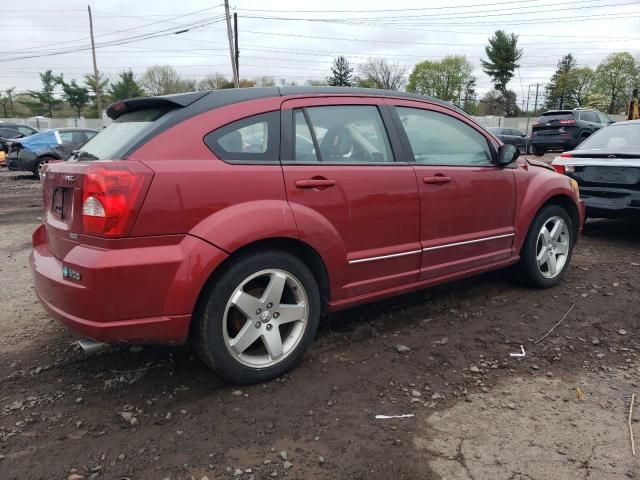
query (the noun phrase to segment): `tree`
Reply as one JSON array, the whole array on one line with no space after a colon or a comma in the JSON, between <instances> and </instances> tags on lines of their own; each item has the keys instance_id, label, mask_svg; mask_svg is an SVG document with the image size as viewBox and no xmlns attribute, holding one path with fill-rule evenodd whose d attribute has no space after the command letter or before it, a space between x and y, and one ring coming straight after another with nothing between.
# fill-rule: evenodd
<instances>
[{"instance_id":1,"label":"tree","mask_svg":"<svg viewBox=\"0 0 640 480\"><path fill-rule=\"evenodd\" d=\"M109 80L103 77L103 75L98 71L97 77L93 74L84 74L85 84L88 89L90 93L90 98L94 103L98 93L99 91L102 99L107 89L109 84ZM107 103L103 100L103 106Z\"/></svg>"},{"instance_id":2,"label":"tree","mask_svg":"<svg viewBox=\"0 0 640 480\"><path fill-rule=\"evenodd\" d=\"M634 60L630 53L626 52L618 52L610 55L603 60L596 69L595 76L596 87L599 93L606 95L609 100L608 113L612 114L620 111L624 109L628 102L638 75L638 69Z\"/></svg>"},{"instance_id":3,"label":"tree","mask_svg":"<svg viewBox=\"0 0 640 480\"><path fill-rule=\"evenodd\" d=\"M476 113L477 106L476 97L476 78L472 76L466 83L464 89L464 95L462 105L463 110L468 113Z\"/></svg>"},{"instance_id":4,"label":"tree","mask_svg":"<svg viewBox=\"0 0 640 480\"><path fill-rule=\"evenodd\" d=\"M57 79L63 90L63 96L66 102L77 111L77 116L81 117L81 110L89 103L89 93L88 89L82 86L78 85L75 79L72 79L70 83L65 82L62 74Z\"/></svg>"},{"instance_id":5,"label":"tree","mask_svg":"<svg viewBox=\"0 0 640 480\"><path fill-rule=\"evenodd\" d=\"M241 78L238 83L240 88L248 88L255 87L256 85L256 81L251 79Z\"/></svg>"},{"instance_id":6,"label":"tree","mask_svg":"<svg viewBox=\"0 0 640 480\"><path fill-rule=\"evenodd\" d=\"M545 90L546 102L547 108L552 109L557 108L561 109L568 108L573 108L577 106L572 93L574 89L575 78L572 73L578 64L571 53L562 57L558 63L557 68Z\"/></svg>"},{"instance_id":7,"label":"tree","mask_svg":"<svg viewBox=\"0 0 640 480\"><path fill-rule=\"evenodd\" d=\"M513 117L519 114L520 110L517 106L515 92L508 90L501 92L495 89L486 93L480 102L484 115Z\"/></svg>"},{"instance_id":8,"label":"tree","mask_svg":"<svg viewBox=\"0 0 640 480\"><path fill-rule=\"evenodd\" d=\"M344 56L335 57L331 70L332 74L328 77L327 81L330 86L337 86L348 87L353 85L353 77L352 79L353 70Z\"/></svg>"},{"instance_id":9,"label":"tree","mask_svg":"<svg viewBox=\"0 0 640 480\"><path fill-rule=\"evenodd\" d=\"M9 96L4 93L0 93L0 106L2 106L3 112L3 117L8 118L8 110L7 108L9 104Z\"/></svg>"},{"instance_id":10,"label":"tree","mask_svg":"<svg viewBox=\"0 0 640 480\"><path fill-rule=\"evenodd\" d=\"M229 88L233 88L234 84L226 77L220 73L215 73L215 74L207 76L199 81L197 85L197 89L201 91L208 90L213 90Z\"/></svg>"},{"instance_id":11,"label":"tree","mask_svg":"<svg viewBox=\"0 0 640 480\"><path fill-rule=\"evenodd\" d=\"M475 84L475 79L472 75L473 70L473 66L464 55L456 55L454 56L448 56L439 61L424 61L417 64L409 77L409 81L407 85L407 91L433 96L445 101L448 101L459 105L465 93L466 88Z\"/></svg>"},{"instance_id":12,"label":"tree","mask_svg":"<svg viewBox=\"0 0 640 480\"><path fill-rule=\"evenodd\" d=\"M594 84L595 74L592 68L588 67L581 67L573 70L571 74L572 76L572 88L570 95L576 106L581 107L586 105L588 97L589 97L593 90Z\"/></svg>"},{"instance_id":13,"label":"tree","mask_svg":"<svg viewBox=\"0 0 640 480\"><path fill-rule=\"evenodd\" d=\"M197 84L196 80L183 79L173 67L169 65L154 65L146 70L141 79L141 83L146 90L152 95L165 95L188 92L196 90Z\"/></svg>"},{"instance_id":14,"label":"tree","mask_svg":"<svg viewBox=\"0 0 640 480\"><path fill-rule=\"evenodd\" d=\"M36 115L46 113L48 113L50 118L53 118L53 108L63 102L59 99L55 98L54 93L55 87L59 84L59 79L53 74L52 70L48 70L43 73L39 73L42 84L42 89L39 91L29 90L28 92L31 98L36 100L33 102L28 102L27 105Z\"/></svg>"},{"instance_id":15,"label":"tree","mask_svg":"<svg viewBox=\"0 0 640 480\"><path fill-rule=\"evenodd\" d=\"M131 69L120 73L118 81L111 84L109 91L109 96L111 97L111 101L117 101L132 98L141 97L145 95L144 91L135 78L135 76Z\"/></svg>"},{"instance_id":16,"label":"tree","mask_svg":"<svg viewBox=\"0 0 640 480\"><path fill-rule=\"evenodd\" d=\"M591 108L603 111L607 109L609 105L609 101L608 97L604 94L596 92L591 92L586 99L585 106Z\"/></svg>"},{"instance_id":17,"label":"tree","mask_svg":"<svg viewBox=\"0 0 640 480\"><path fill-rule=\"evenodd\" d=\"M497 30L489 40L489 45L484 48L489 61L481 59L481 64L484 72L493 79L495 89L501 92L505 92L508 83L514 75L515 69L519 67L518 61L522 55L522 50L517 48L518 35L512 33L508 34L501 30Z\"/></svg>"},{"instance_id":18,"label":"tree","mask_svg":"<svg viewBox=\"0 0 640 480\"><path fill-rule=\"evenodd\" d=\"M362 77L358 83L363 83L363 85L372 88L377 88L391 90L400 90L406 82L405 77L406 67L398 63L390 63L381 57L376 59L368 59L368 61L360 66L359 72Z\"/></svg>"},{"instance_id":19,"label":"tree","mask_svg":"<svg viewBox=\"0 0 640 480\"><path fill-rule=\"evenodd\" d=\"M271 87L275 86L275 81L273 77L265 76L261 76L263 77L259 77L256 81L256 85L260 87Z\"/></svg>"},{"instance_id":20,"label":"tree","mask_svg":"<svg viewBox=\"0 0 640 480\"><path fill-rule=\"evenodd\" d=\"M304 83L308 86L318 87L321 86L328 86L328 84L326 80L308 80Z\"/></svg>"},{"instance_id":21,"label":"tree","mask_svg":"<svg viewBox=\"0 0 640 480\"><path fill-rule=\"evenodd\" d=\"M11 114L11 117L16 117L15 113L13 99L13 91L14 93L16 87L12 87L5 90L5 94L8 100L8 102Z\"/></svg>"}]
</instances>

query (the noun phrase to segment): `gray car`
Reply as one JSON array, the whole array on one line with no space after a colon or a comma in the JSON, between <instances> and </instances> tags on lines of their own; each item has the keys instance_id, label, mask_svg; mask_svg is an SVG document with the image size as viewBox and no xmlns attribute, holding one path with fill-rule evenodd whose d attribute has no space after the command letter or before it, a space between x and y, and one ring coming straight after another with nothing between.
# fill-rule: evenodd
<instances>
[{"instance_id":1,"label":"gray car","mask_svg":"<svg viewBox=\"0 0 640 480\"><path fill-rule=\"evenodd\" d=\"M516 146L523 155L529 153L530 138L527 134L515 128L499 127L491 127L487 129L506 144L510 144Z\"/></svg>"}]
</instances>

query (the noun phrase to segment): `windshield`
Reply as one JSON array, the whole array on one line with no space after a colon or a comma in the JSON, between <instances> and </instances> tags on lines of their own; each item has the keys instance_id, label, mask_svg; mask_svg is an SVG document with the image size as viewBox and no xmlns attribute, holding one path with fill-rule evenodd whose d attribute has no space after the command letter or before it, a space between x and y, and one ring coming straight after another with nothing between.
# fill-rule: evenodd
<instances>
[{"instance_id":1,"label":"windshield","mask_svg":"<svg viewBox=\"0 0 640 480\"><path fill-rule=\"evenodd\" d=\"M123 114L107 127L82 146L80 151L74 158L78 160L87 161L95 160L114 159L121 148L133 139L143 134L156 120L169 111L166 107L162 108L151 108L138 110Z\"/></svg>"},{"instance_id":2,"label":"windshield","mask_svg":"<svg viewBox=\"0 0 640 480\"><path fill-rule=\"evenodd\" d=\"M579 146L579 150L586 150L612 152L636 152L640 153L640 123L631 123L633 124L613 125L599 130L588 138Z\"/></svg>"}]
</instances>

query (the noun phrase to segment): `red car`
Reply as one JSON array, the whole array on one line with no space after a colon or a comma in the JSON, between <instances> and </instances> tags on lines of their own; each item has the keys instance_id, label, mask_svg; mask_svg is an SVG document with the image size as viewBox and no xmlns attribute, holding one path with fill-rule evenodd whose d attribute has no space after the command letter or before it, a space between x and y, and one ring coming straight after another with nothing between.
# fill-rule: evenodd
<instances>
[{"instance_id":1,"label":"red car","mask_svg":"<svg viewBox=\"0 0 640 480\"><path fill-rule=\"evenodd\" d=\"M232 382L258 382L280 375L298 363L314 337L322 314L492 270L518 264L524 278L537 287L553 287L567 268L585 217L576 182L542 164L520 159L514 146L504 145L462 112L437 100L410 94L367 89L323 88L252 88L134 99L115 103L107 111L114 122L82 147L70 161L48 166L43 180L45 216L33 236L33 249L30 259L37 295L47 310L78 334L100 342L141 342L178 344L190 340L206 363Z\"/></svg>"}]
</instances>

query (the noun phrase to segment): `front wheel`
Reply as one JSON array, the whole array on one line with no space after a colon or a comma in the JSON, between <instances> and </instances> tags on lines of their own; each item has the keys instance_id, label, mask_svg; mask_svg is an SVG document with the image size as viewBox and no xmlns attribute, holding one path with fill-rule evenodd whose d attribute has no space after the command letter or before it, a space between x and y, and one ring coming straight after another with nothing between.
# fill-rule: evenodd
<instances>
[{"instance_id":1,"label":"front wheel","mask_svg":"<svg viewBox=\"0 0 640 480\"><path fill-rule=\"evenodd\" d=\"M532 223L521 251L520 270L525 280L534 286L541 288L548 288L557 284L568 267L570 262L575 241L572 220L565 209L557 205L548 205L539 212Z\"/></svg>"},{"instance_id":2,"label":"front wheel","mask_svg":"<svg viewBox=\"0 0 640 480\"><path fill-rule=\"evenodd\" d=\"M257 252L238 258L207 291L194 319L194 345L204 362L226 379L239 383L254 383L266 381L284 374L298 363L315 336L320 318L320 295L314 276L305 264L296 257L278 250L269 250Z\"/></svg>"}]
</instances>

